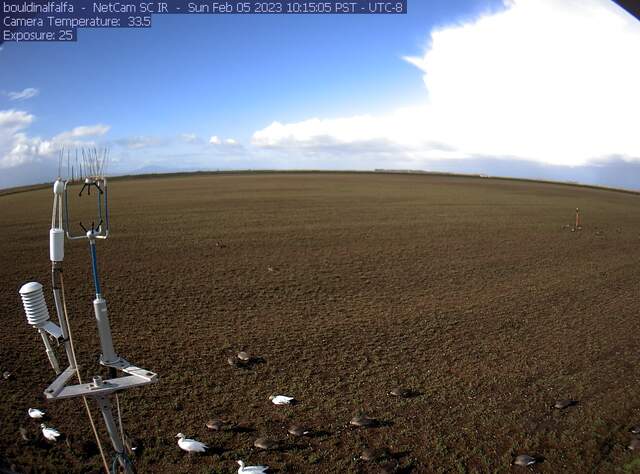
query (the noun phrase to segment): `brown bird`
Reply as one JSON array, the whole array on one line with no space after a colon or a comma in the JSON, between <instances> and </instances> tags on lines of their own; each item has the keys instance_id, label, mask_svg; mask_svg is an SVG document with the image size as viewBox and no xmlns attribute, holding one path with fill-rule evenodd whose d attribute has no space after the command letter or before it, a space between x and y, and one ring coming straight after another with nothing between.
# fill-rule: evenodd
<instances>
[{"instance_id":1,"label":"brown bird","mask_svg":"<svg viewBox=\"0 0 640 474\"><path fill-rule=\"evenodd\" d=\"M533 457L528 455L523 454L521 455L516 456L512 462L513 465L516 465L526 467L530 466L536 463L537 462L536 458Z\"/></svg>"},{"instance_id":2,"label":"brown bird","mask_svg":"<svg viewBox=\"0 0 640 474\"><path fill-rule=\"evenodd\" d=\"M636 451L640 450L640 439L636 438L635 438L631 440L628 446L628 449Z\"/></svg>"},{"instance_id":3,"label":"brown bird","mask_svg":"<svg viewBox=\"0 0 640 474\"><path fill-rule=\"evenodd\" d=\"M374 418L369 417L366 415L359 415L351 419L350 424L357 427L371 427L376 425L378 421Z\"/></svg>"},{"instance_id":4,"label":"brown bird","mask_svg":"<svg viewBox=\"0 0 640 474\"><path fill-rule=\"evenodd\" d=\"M390 395L402 398L407 398L411 396L413 392L409 389L400 387L396 387L389 392Z\"/></svg>"},{"instance_id":5,"label":"brown bird","mask_svg":"<svg viewBox=\"0 0 640 474\"><path fill-rule=\"evenodd\" d=\"M299 437L304 436L310 433L311 432L304 427L300 425L296 424L289 426L288 430L288 433L294 436Z\"/></svg>"},{"instance_id":6,"label":"brown bird","mask_svg":"<svg viewBox=\"0 0 640 474\"><path fill-rule=\"evenodd\" d=\"M261 437L261 438L256 439L254 442L254 447L264 450L272 450L276 449L279 445L280 444L276 441L266 438Z\"/></svg>"},{"instance_id":7,"label":"brown bird","mask_svg":"<svg viewBox=\"0 0 640 474\"><path fill-rule=\"evenodd\" d=\"M386 449L367 448L360 454L360 459L364 461L375 461L382 458L386 457L388 453L387 453Z\"/></svg>"},{"instance_id":8,"label":"brown bird","mask_svg":"<svg viewBox=\"0 0 640 474\"><path fill-rule=\"evenodd\" d=\"M222 420L216 419L212 419L207 421L205 425L208 429L216 431L221 431L223 426L223 424Z\"/></svg>"},{"instance_id":9,"label":"brown bird","mask_svg":"<svg viewBox=\"0 0 640 474\"><path fill-rule=\"evenodd\" d=\"M569 399L560 399L562 400L557 400L553 406L554 409L562 410L572 406L576 404L578 402L577 401Z\"/></svg>"}]
</instances>

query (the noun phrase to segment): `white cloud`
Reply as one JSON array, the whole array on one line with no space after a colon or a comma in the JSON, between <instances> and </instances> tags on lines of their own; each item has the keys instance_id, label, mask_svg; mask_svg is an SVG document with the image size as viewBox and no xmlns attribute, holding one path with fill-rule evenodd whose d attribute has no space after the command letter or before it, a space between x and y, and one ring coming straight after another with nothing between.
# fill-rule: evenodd
<instances>
[{"instance_id":1,"label":"white cloud","mask_svg":"<svg viewBox=\"0 0 640 474\"><path fill-rule=\"evenodd\" d=\"M209 143L213 145L217 145L221 144L221 141L219 137L217 136L211 136L209 140Z\"/></svg>"},{"instance_id":2,"label":"white cloud","mask_svg":"<svg viewBox=\"0 0 640 474\"><path fill-rule=\"evenodd\" d=\"M7 131L14 131L22 129L30 125L34 121L34 116L24 111L11 109L7 110L0 110L0 130Z\"/></svg>"},{"instance_id":3,"label":"white cloud","mask_svg":"<svg viewBox=\"0 0 640 474\"><path fill-rule=\"evenodd\" d=\"M93 145L93 142L84 140L85 137L104 135L111 127L104 125L80 126L66 132L61 133L49 139L27 135L27 129L35 119L33 115L21 110L10 109L8 110L0 110L0 167L4 169L48 159L55 158L60 149L65 146L86 146Z\"/></svg>"},{"instance_id":4,"label":"white cloud","mask_svg":"<svg viewBox=\"0 0 640 474\"><path fill-rule=\"evenodd\" d=\"M15 92L8 92L7 95L11 101L21 100L26 100L34 97L39 94L39 90L35 88L25 88L24 90Z\"/></svg>"},{"instance_id":5,"label":"white cloud","mask_svg":"<svg viewBox=\"0 0 640 474\"><path fill-rule=\"evenodd\" d=\"M225 144L230 145L237 145L237 141L235 139L231 138L227 138L225 141Z\"/></svg>"},{"instance_id":6,"label":"white cloud","mask_svg":"<svg viewBox=\"0 0 640 474\"><path fill-rule=\"evenodd\" d=\"M54 137L58 141L64 141L79 138L93 136L101 136L106 134L110 130L110 126L102 124L95 124L97 125L81 126L76 127L69 131L64 132Z\"/></svg>"},{"instance_id":7,"label":"white cloud","mask_svg":"<svg viewBox=\"0 0 640 474\"><path fill-rule=\"evenodd\" d=\"M475 156L507 157L553 164L574 166L594 162L613 155L640 160L640 135L637 131L637 114L640 109L640 62L636 61L640 45L640 23L609 0L506 0L504 10L482 16L473 21L432 31L428 48L422 56L403 58L423 72L428 99L423 103L400 109L382 116L361 116L327 119L315 118L296 123L274 123L254 133L252 144L268 148L332 147L382 141L401 147L415 162L444 158L465 158Z\"/></svg>"}]
</instances>

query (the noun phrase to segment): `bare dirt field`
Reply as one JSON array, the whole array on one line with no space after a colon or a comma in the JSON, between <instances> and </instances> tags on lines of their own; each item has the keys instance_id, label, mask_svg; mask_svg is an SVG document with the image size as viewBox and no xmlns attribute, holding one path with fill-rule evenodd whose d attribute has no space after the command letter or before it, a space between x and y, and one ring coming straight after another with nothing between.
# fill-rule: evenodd
<instances>
[{"instance_id":1,"label":"bare dirt field","mask_svg":"<svg viewBox=\"0 0 640 474\"><path fill-rule=\"evenodd\" d=\"M98 244L98 257L117 351L132 362L160 373L160 383L126 392L121 399L126 430L143 445L134 460L138 473L186 473L237 472L236 460L268 465L280 473L471 472L527 472L526 468L510 467L513 455L525 453L545 458L533 471L556 473L640 472L640 454L628 449L631 425L640 424L640 195L554 184L448 176L329 173L251 174L247 173L112 181L110 185L112 237ZM17 291L25 281L43 282L52 313L48 237L52 196L49 188L0 196L0 371L12 371L13 379L0 379L0 467L21 472L99 472L100 457L77 442L93 439L81 401L45 402L42 392L54 377L37 332L27 325ZM79 358L86 379L99 372L99 347L91 303L93 298L88 243L67 243L65 265L68 304ZM20 426L39 436L38 424L25 413L32 405L48 410L51 424L69 437L69 443L22 442L18 432ZM180 431L213 447L208 455L194 457L180 451L174 436ZM248 369L230 367L226 358L243 349L264 360ZM348 420L363 412L381 421L376 428L351 428ZM279 450L260 452L252 444L263 435L282 441ZM291 407L275 407L267 398L275 393L295 396L301 403ZM293 439L285 429L295 421L313 429L313 436ZM365 447L388 449L388 454L376 462L357 459ZM584 229L575 233L562 226L573 223L575 207L582 209ZM413 398L391 397L388 392L399 385L416 391ZM557 399L573 398L579 403L562 411L550 409ZM228 423L221 432L207 430L205 421L219 417Z\"/></svg>"}]
</instances>

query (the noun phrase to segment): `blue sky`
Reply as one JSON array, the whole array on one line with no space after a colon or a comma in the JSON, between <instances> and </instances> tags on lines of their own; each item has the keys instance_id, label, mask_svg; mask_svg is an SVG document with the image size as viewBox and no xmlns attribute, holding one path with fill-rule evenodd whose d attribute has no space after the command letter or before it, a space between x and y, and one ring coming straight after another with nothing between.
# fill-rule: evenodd
<instances>
[{"instance_id":1,"label":"blue sky","mask_svg":"<svg viewBox=\"0 0 640 474\"><path fill-rule=\"evenodd\" d=\"M559 6L558 0L522 1L409 0L408 15L354 15L154 16L152 29L80 29L77 43L4 44L0 53L0 187L49 180L60 146L105 145L111 147L114 173L150 170L270 168L400 168L445 170L581 181L640 188L640 145L625 127L609 134L606 121L584 121L592 101L594 115L615 114L627 118L639 101L624 96L640 73L630 63L640 47L638 22L614 4L603 0L567 0L574 10ZM582 85L596 99L580 96L572 84L573 74L583 75L586 70L596 83ZM606 73L592 74L590 63L600 55L607 58ZM608 35L606 41L582 46L581 33ZM594 136L594 129L609 137L585 144L582 136ZM555 50L574 59L559 64ZM544 114L564 119L550 125ZM530 63L536 74L526 74Z\"/></svg>"}]
</instances>

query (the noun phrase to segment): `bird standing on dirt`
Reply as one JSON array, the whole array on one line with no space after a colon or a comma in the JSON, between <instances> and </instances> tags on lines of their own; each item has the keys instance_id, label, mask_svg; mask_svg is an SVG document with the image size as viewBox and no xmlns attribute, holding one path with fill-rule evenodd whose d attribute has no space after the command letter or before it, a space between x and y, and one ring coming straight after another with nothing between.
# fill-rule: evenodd
<instances>
[{"instance_id":1,"label":"bird standing on dirt","mask_svg":"<svg viewBox=\"0 0 640 474\"><path fill-rule=\"evenodd\" d=\"M366 427L364 428L376 426L378 422L375 418L372 418L366 415L359 415L351 419L350 425L358 427Z\"/></svg>"},{"instance_id":2,"label":"bird standing on dirt","mask_svg":"<svg viewBox=\"0 0 640 474\"><path fill-rule=\"evenodd\" d=\"M537 460L533 457L528 455L517 455L511 464L520 466L524 467L527 467L536 464Z\"/></svg>"},{"instance_id":3,"label":"bird standing on dirt","mask_svg":"<svg viewBox=\"0 0 640 474\"><path fill-rule=\"evenodd\" d=\"M205 425L208 429L215 431L221 431L223 427L224 423L222 420L217 419L214 419L207 421Z\"/></svg>"},{"instance_id":4,"label":"bird standing on dirt","mask_svg":"<svg viewBox=\"0 0 640 474\"><path fill-rule=\"evenodd\" d=\"M281 395L272 395L268 398L272 401L273 404L278 405L289 405L293 403L294 403L295 399L292 397Z\"/></svg>"},{"instance_id":5,"label":"bird standing on dirt","mask_svg":"<svg viewBox=\"0 0 640 474\"><path fill-rule=\"evenodd\" d=\"M55 442L60 435L61 435L56 429L47 427L44 423L40 425L42 430L43 435L46 439L50 441Z\"/></svg>"},{"instance_id":6,"label":"bird standing on dirt","mask_svg":"<svg viewBox=\"0 0 640 474\"><path fill-rule=\"evenodd\" d=\"M308 435L311 432L303 426L301 425L294 424L289 427L287 431L288 431L288 433L294 436L299 437Z\"/></svg>"},{"instance_id":7,"label":"bird standing on dirt","mask_svg":"<svg viewBox=\"0 0 640 474\"><path fill-rule=\"evenodd\" d=\"M180 439L178 439L178 446L183 450L190 453L193 452L205 452L209 447L203 443L193 439L186 438L184 434L179 433L175 436Z\"/></svg>"},{"instance_id":8,"label":"bird standing on dirt","mask_svg":"<svg viewBox=\"0 0 640 474\"><path fill-rule=\"evenodd\" d=\"M268 466L245 466L245 463L241 460L237 461L237 463L241 466L238 470L238 474L262 474L266 472L269 468Z\"/></svg>"},{"instance_id":9,"label":"bird standing on dirt","mask_svg":"<svg viewBox=\"0 0 640 474\"><path fill-rule=\"evenodd\" d=\"M35 419L41 419L45 416L45 412L36 408L29 408L28 410L28 414L30 418Z\"/></svg>"}]
</instances>

